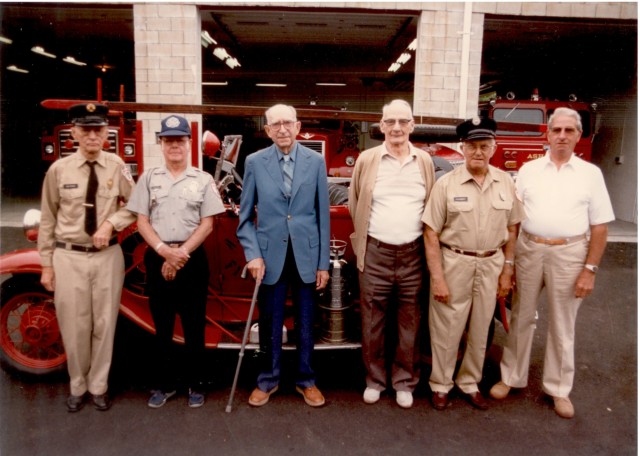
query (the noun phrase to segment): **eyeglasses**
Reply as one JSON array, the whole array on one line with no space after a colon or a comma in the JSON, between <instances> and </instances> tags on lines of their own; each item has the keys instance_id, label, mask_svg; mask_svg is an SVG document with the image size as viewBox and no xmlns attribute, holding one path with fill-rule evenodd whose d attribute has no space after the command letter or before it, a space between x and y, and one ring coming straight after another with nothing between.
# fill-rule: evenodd
<instances>
[{"instance_id":1,"label":"eyeglasses","mask_svg":"<svg viewBox=\"0 0 640 456\"><path fill-rule=\"evenodd\" d=\"M288 120L286 121L281 121L276 123L268 124L269 128L276 130L281 130L279 129L283 126L288 130L292 129L293 127L297 122L298 121L294 121Z\"/></svg>"},{"instance_id":2,"label":"eyeglasses","mask_svg":"<svg viewBox=\"0 0 640 456\"><path fill-rule=\"evenodd\" d=\"M163 137L161 141L166 144L171 144L176 143L179 145L184 145L188 143L189 139L187 138L164 137Z\"/></svg>"},{"instance_id":3,"label":"eyeglasses","mask_svg":"<svg viewBox=\"0 0 640 456\"><path fill-rule=\"evenodd\" d=\"M399 125L403 127L409 125L409 123L413 120L411 119L386 119L382 121L385 125L392 127L397 123L401 124Z\"/></svg>"},{"instance_id":4,"label":"eyeglasses","mask_svg":"<svg viewBox=\"0 0 640 456\"><path fill-rule=\"evenodd\" d=\"M472 143L463 143L462 148L467 151L472 152L473 152L479 149L482 153L487 153L491 151L495 148L495 144L487 144L479 145Z\"/></svg>"}]
</instances>

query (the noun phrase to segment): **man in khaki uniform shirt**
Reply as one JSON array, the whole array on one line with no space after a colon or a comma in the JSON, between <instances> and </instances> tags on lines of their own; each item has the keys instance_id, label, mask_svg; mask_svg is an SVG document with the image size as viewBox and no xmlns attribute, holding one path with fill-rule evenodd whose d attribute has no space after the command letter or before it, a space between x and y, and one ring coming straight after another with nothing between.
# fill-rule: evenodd
<instances>
[{"instance_id":1,"label":"man in khaki uniform shirt","mask_svg":"<svg viewBox=\"0 0 640 456\"><path fill-rule=\"evenodd\" d=\"M466 164L459 167L436 182L423 217L428 266L431 276L429 319L432 354L432 371L430 379L433 407L442 411L448 404L448 393L454 387L453 377L458 349L465 328L468 322L467 342L463 360L455 381L463 396L475 408L485 410L489 407L477 388L481 378L489 326L495 310L496 297L506 296L512 286L514 251L518 225L524 217L523 207L515 197L515 188L512 178L506 173L487 164L495 150L496 123L490 119L467 121L457 127Z\"/></svg>"},{"instance_id":2,"label":"man in khaki uniform shirt","mask_svg":"<svg viewBox=\"0 0 640 456\"><path fill-rule=\"evenodd\" d=\"M128 201L133 185L133 181L124 163L118 156L100 150L108 136L107 106L90 103L72 106L69 112L73 122L72 135L79 145L76 153L56 161L47 172L43 185L38 247L42 264L41 284L48 290L54 292L56 312L65 348L70 379L70 395L67 400L67 410L74 413L82 408L87 390L92 396L94 405L99 410L109 410L110 402L107 392L115 330L124 276L124 258L113 232L122 230L136 219L120 203ZM87 194L92 167L97 178L96 193ZM91 219L93 226L86 233L85 219Z\"/></svg>"}]
</instances>

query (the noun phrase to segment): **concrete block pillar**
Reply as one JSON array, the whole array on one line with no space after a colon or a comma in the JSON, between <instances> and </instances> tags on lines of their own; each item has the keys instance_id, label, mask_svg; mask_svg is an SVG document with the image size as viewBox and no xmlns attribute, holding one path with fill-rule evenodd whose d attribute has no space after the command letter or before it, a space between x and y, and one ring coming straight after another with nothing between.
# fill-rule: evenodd
<instances>
[{"instance_id":1,"label":"concrete block pillar","mask_svg":"<svg viewBox=\"0 0 640 456\"><path fill-rule=\"evenodd\" d=\"M414 97L414 114L419 115L455 118L468 118L477 114L478 108L484 20L484 13L473 13L473 3L439 3L430 5L430 9L422 11L418 27L418 44L416 54Z\"/></svg>"},{"instance_id":2,"label":"concrete block pillar","mask_svg":"<svg viewBox=\"0 0 640 456\"><path fill-rule=\"evenodd\" d=\"M200 37L201 23L199 10L195 4L161 3L152 4L136 2L133 6L134 25L136 98L137 102L157 103L202 104L202 57ZM144 159L145 169L163 164L160 147L156 142L155 135L160 129L160 120L171 114L177 114L185 117L191 122L196 121L200 125L199 130L201 134L202 116L175 112L164 113L137 113L138 119L143 121Z\"/></svg>"}]
</instances>

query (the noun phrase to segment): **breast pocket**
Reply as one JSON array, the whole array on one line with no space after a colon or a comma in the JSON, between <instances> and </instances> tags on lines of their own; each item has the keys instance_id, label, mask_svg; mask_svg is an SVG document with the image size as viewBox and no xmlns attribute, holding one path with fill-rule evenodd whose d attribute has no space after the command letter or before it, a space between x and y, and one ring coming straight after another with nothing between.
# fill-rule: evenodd
<instances>
[{"instance_id":1,"label":"breast pocket","mask_svg":"<svg viewBox=\"0 0 640 456\"><path fill-rule=\"evenodd\" d=\"M150 206L149 212L151 221L161 221L164 219L164 215L167 211L168 207L168 197L169 193L167 189L159 188L151 190L150 194L150 198L149 202Z\"/></svg>"},{"instance_id":2,"label":"breast pocket","mask_svg":"<svg viewBox=\"0 0 640 456\"><path fill-rule=\"evenodd\" d=\"M74 184L66 184L68 185L63 185L59 188L60 200L60 207L67 216L68 214L69 220L77 220L84 216L85 209L83 205L86 196L85 194L86 190L77 186L73 188L71 188Z\"/></svg>"},{"instance_id":3,"label":"breast pocket","mask_svg":"<svg viewBox=\"0 0 640 456\"><path fill-rule=\"evenodd\" d=\"M491 213L490 216L491 226L494 231L506 230L511 210L513 206L513 202L512 198L507 200L498 200L492 201Z\"/></svg>"},{"instance_id":4,"label":"breast pocket","mask_svg":"<svg viewBox=\"0 0 640 456\"><path fill-rule=\"evenodd\" d=\"M450 201L447 208L448 218L448 223L452 229L459 231L469 231L474 229L474 221L472 213L473 205L471 201Z\"/></svg>"}]
</instances>

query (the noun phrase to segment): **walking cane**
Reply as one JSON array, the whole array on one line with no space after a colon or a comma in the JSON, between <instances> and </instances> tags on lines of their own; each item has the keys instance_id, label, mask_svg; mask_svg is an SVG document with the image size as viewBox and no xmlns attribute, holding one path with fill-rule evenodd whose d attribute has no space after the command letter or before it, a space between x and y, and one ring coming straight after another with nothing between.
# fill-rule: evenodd
<instances>
[{"instance_id":1,"label":"walking cane","mask_svg":"<svg viewBox=\"0 0 640 456\"><path fill-rule=\"evenodd\" d=\"M244 356L245 347L247 342L255 306L257 299L257 295L259 290L260 282L256 281L246 325L243 336L234 378L228 403L225 409L226 413L230 413L232 409L232 404L238 379L242 361ZM247 268L246 264L241 274L241 278L246 278Z\"/></svg>"}]
</instances>

